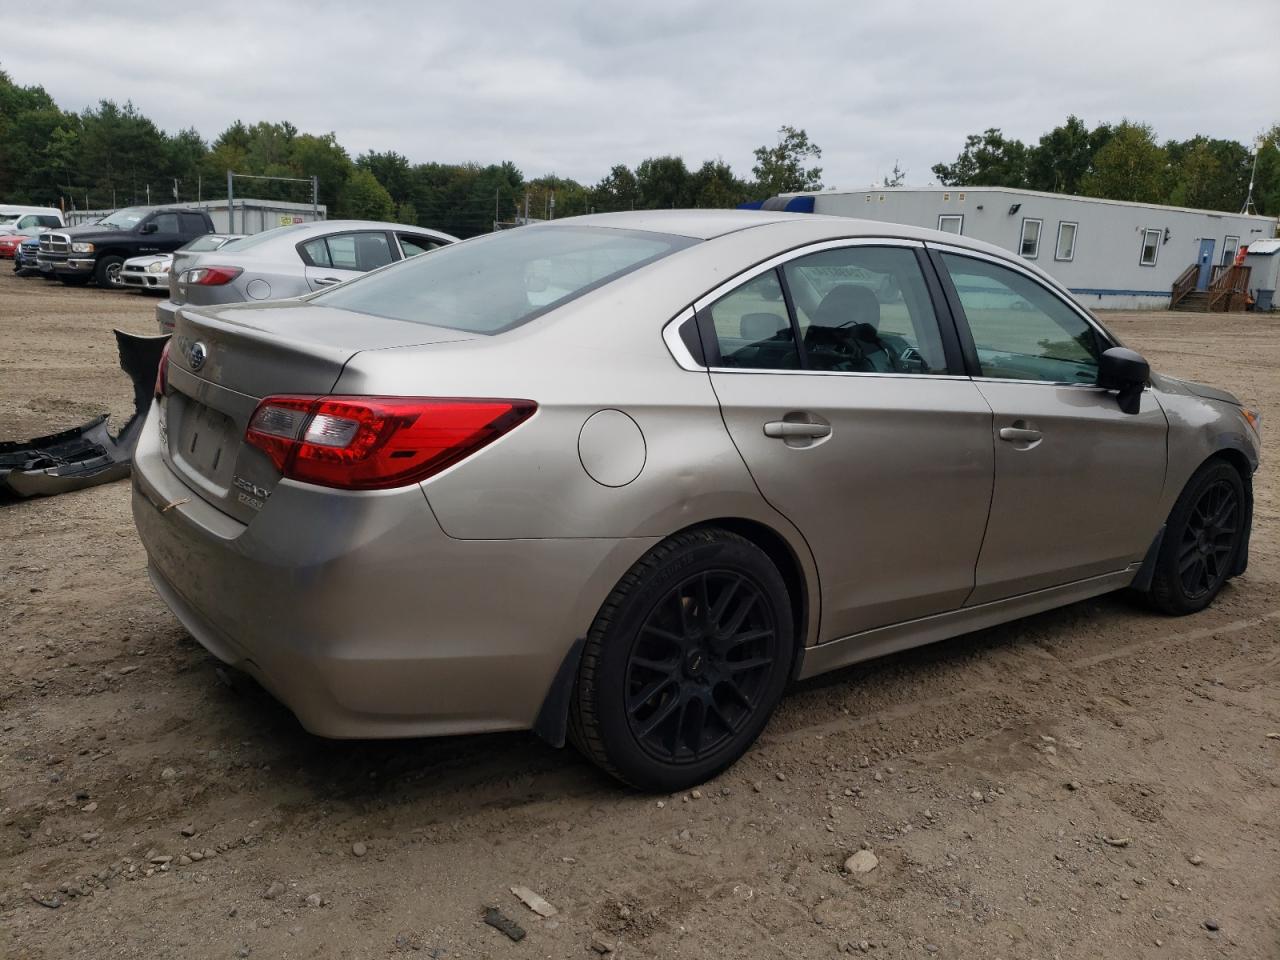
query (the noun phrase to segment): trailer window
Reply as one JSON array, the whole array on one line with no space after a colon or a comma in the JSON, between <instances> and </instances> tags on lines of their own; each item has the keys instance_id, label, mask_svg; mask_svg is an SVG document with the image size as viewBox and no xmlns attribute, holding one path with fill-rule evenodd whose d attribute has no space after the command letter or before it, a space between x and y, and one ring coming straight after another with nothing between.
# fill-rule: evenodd
<instances>
[{"instance_id":1,"label":"trailer window","mask_svg":"<svg viewBox=\"0 0 1280 960\"><path fill-rule=\"evenodd\" d=\"M1144 230L1142 246L1140 256L1140 265L1153 267L1157 264L1158 252L1162 233L1160 229L1154 228Z\"/></svg>"},{"instance_id":2,"label":"trailer window","mask_svg":"<svg viewBox=\"0 0 1280 960\"><path fill-rule=\"evenodd\" d=\"M1055 261L1073 261L1078 226L1076 222L1060 221L1055 254Z\"/></svg>"},{"instance_id":3,"label":"trailer window","mask_svg":"<svg viewBox=\"0 0 1280 960\"><path fill-rule=\"evenodd\" d=\"M1029 218L1023 218L1020 248L1020 255L1027 259L1034 259L1038 258L1040 239L1043 221L1039 219Z\"/></svg>"}]
</instances>

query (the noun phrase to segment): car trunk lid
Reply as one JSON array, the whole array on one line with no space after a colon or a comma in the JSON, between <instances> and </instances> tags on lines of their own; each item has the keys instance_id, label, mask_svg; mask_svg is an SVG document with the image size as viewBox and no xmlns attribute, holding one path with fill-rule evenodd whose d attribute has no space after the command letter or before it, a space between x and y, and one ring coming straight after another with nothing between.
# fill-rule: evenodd
<instances>
[{"instance_id":1,"label":"car trunk lid","mask_svg":"<svg viewBox=\"0 0 1280 960\"><path fill-rule=\"evenodd\" d=\"M361 351L471 339L467 335L438 327L355 314L294 301L285 301L264 306L248 305L201 311L188 308L179 313L166 370L168 386L162 406L162 428L168 464L199 497L246 524L264 505L281 476L264 452L244 442L245 430L261 398L277 394L324 395L332 390L349 359Z\"/></svg>"}]
</instances>

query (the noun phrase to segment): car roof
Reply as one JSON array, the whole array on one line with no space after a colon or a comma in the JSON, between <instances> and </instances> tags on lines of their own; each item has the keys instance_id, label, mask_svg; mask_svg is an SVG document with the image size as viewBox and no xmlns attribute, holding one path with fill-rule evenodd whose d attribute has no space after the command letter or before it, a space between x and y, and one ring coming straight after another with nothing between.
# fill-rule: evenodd
<instances>
[{"instance_id":1,"label":"car roof","mask_svg":"<svg viewBox=\"0 0 1280 960\"><path fill-rule=\"evenodd\" d=\"M674 209L595 214L550 221L545 225L562 226L579 225L664 233L707 240L750 229L768 233L771 228L783 230L792 238L802 235L801 242L817 242L827 239L866 237L910 239L950 245L990 253L1008 259L1012 258L1010 251L996 245L946 232L899 223L839 216L777 211L707 209Z\"/></svg>"}]
</instances>

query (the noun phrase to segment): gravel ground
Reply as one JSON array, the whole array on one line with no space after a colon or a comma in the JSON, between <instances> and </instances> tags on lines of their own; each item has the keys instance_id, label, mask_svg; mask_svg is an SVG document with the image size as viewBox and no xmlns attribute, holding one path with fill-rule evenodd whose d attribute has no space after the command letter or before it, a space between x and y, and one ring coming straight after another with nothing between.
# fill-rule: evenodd
<instances>
[{"instance_id":1,"label":"gravel ground","mask_svg":"<svg viewBox=\"0 0 1280 960\"><path fill-rule=\"evenodd\" d=\"M378 744L318 741L250 681L226 673L180 628L149 587L129 514L127 483L0 508L0 957L11 958L146 957L593 957L830 957L845 952L883 958L1280 958L1280 521L1273 467L1260 472L1251 568L1203 615L1168 620L1110 596L844 671L794 688L754 750L738 765L694 794L652 798L620 789L571 751L554 751L527 734ZM151 334L153 300L14 277L0 270L0 438L27 436L70 426L106 409L121 423L129 411L129 386L116 367L111 326ZM1108 315L1107 322L1163 370L1232 388L1280 423L1280 320L1153 313ZM518 884L542 894L559 912L543 920L510 892ZM482 920L490 905L528 932L518 944Z\"/></svg>"}]
</instances>

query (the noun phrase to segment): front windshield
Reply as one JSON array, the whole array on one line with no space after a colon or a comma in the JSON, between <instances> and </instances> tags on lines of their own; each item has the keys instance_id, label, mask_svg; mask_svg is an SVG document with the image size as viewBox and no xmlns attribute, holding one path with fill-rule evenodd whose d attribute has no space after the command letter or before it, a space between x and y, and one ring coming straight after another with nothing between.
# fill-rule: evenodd
<instances>
[{"instance_id":1,"label":"front windshield","mask_svg":"<svg viewBox=\"0 0 1280 960\"><path fill-rule=\"evenodd\" d=\"M592 227L526 226L454 244L349 282L310 298L316 303L361 313L484 334L495 334L513 328L639 268L697 242L691 238L648 232Z\"/></svg>"},{"instance_id":2,"label":"front windshield","mask_svg":"<svg viewBox=\"0 0 1280 960\"><path fill-rule=\"evenodd\" d=\"M102 219L98 225L119 229L130 229L142 220L149 211L145 208L127 208L118 211Z\"/></svg>"}]
</instances>

